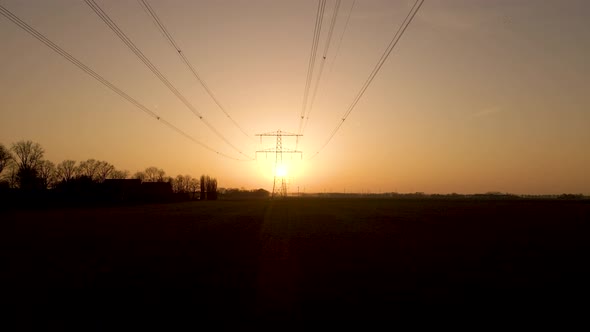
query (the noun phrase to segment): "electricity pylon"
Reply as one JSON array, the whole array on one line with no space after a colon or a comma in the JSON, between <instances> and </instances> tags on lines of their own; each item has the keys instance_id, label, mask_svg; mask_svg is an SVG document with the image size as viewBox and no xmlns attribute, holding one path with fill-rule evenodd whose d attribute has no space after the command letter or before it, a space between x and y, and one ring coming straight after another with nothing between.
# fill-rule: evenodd
<instances>
[{"instance_id":1,"label":"electricity pylon","mask_svg":"<svg viewBox=\"0 0 590 332\"><path fill-rule=\"evenodd\" d=\"M273 185L272 198L277 196L282 197L287 197L287 187L286 180L284 175L278 175L277 172L278 166L282 164L283 158L283 153L299 153L302 157L302 153L303 152L287 148L283 148L282 143L282 136L294 136L298 138L302 134L296 134L278 130L275 132L271 132L259 134L255 134L260 137L262 143L262 137L265 136L276 137L276 147L263 150L256 151L256 156L259 153L274 153L275 155L274 180Z\"/></svg>"}]
</instances>

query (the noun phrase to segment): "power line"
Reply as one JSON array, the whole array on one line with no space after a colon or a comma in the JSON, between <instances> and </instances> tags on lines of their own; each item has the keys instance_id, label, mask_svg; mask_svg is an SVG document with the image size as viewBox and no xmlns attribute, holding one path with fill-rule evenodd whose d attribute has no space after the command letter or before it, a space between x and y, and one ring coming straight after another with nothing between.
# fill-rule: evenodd
<instances>
[{"instance_id":1,"label":"power line","mask_svg":"<svg viewBox=\"0 0 590 332\"><path fill-rule=\"evenodd\" d=\"M0 4L0 13L9 20L64 58L108 88L138 108L149 116L163 124L181 135L206 149L219 155L231 159L241 161L246 161L241 159L235 158L222 153L199 141L161 117L157 114L123 91L63 49L36 30Z\"/></svg>"},{"instance_id":2,"label":"power line","mask_svg":"<svg viewBox=\"0 0 590 332\"><path fill-rule=\"evenodd\" d=\"M331 73L339 53L343 39L348 27L352 12L354 8L356 1L357 0L353 0L352 4L349 10L342 34L341 34L335 54L334 59L331 64L330 69L328 73L329 74Z\"/></svg>"},{"instance_id":3,"label":"power line","mask_svg":"<svg viewBox=\"0 0 590 332\"><path fill-rule=\"evenodd\" d=\"M308 66L308 68L305 86L299 125L299 133L301 130L301 126L302 126L306 111L310 87L314 69L317 49L319 42L319 37L320 37L323 18L326 2L325 0L319 0L318 3L314 33Z\"/></svg>"},{"instance_id":4,"label":"power line","mask_svg":"<svg viewBox=\"0 0 590 332\"><path fill-rule=\"evenodd\" d=\"M142 52L97 3L93 0L84 0L88 5L101 19L124 43L160 80L172 93L218 137L240 154L252 160L254 159L244 153L234 145L225 137L211 124L196 109L174 86Z\"/></svg>"},{"instance_id":5,"label":"power line","mask_svg":"<svg viewBox=\"0 0 590 332\"><path fill-rule=\"evenodd\" d=\"M299 133L303 134L309 120L309 116L313 108L319 85L320 79L322 75L328 51L330 46L335 24L339 10L340 6L341 0L337 0L334 9L329 30L326 42L322 56L319 72L316 78L314 89L310 103L305 118L305 123L302 129L300 121Z\"/></svg>"},{"instance_id":6,"label":"power line","mask_svg":"<svg viewBox=\"0 0 590 332\"><path fill-rule=\"evenodd\" d=\"M314 155L313 155L308 159L312 159L324 149L341 127L344 122L353 110L387 59L403 35L407 28L422 5L425 0L417 0L412 7L383 54L356 96L332 132L327 140Z\"/></svg>"},{"instance_id":7,"label":"power line","mask_svg":"<svg viewBox=\"0 0 590 332\"><path fill-rule=\"evenodd\" d=\"M139 4L152 19L164 38L166 38L169 43L174 49L184 63L203 87L218 107L235 126L245 135L250 138L250 136L230 115L222 105L205 82L200 76L194 67L184 54L164 24L158 16L147 0L138 0Z\"/></svg>"}]
</instances>

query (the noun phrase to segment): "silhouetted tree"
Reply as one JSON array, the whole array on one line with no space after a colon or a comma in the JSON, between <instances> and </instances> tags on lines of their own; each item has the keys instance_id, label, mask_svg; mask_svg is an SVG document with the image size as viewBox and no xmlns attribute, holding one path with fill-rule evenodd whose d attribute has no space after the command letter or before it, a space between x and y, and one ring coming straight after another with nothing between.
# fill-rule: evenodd
<instances>
[{"instance_id":1,"label":"silhouetted tree","mask_svg":"<svg viewBox=\"0 0 590 332\"><path fill-rule=\"evenodd\" d=\"M56 173L57 181L60 182L66 182L70 181L75 178L78 172L76 165L76 161L72 160L65 160L63 161L57 165L56 169Z\"/></svg>"},{"instance_id":2,"label":"silhouetted tree","mask_svg":"<svg viewBox=\"0 0 590 332\"><path fill-rule=\"evenodd\" d=\"M214 178L209 178L207 184L207 200L216 200L217 198L217 180Z\"/></svg>"},{"instance_id":3,"label":"silhouetted tree","mask_svg":"<svg viewBox=\"0 0 590 332\"><path fill-rule=\"evenodd\" d=\"M191 193L192 193L192 198L193 200L199 188L199 181L195 178L191 178L188 184L188 192Z\"/></svg>"},{"instance_id":4,"label":"silhouetted tree","mask_svg":"<svg viewBox=\"0 0 590 332\"><path fill-rule=\"evenodd\" d=\"M207 175L202 175L200 179L200 188L201 192L200 199L203 200L216 200L217 198L217 180Z\"/></svg>"},{"instance_id":5,"label":"silhouetted tree","mask_svg":"<svg viewBox=\"0 0 590 332\"><path fill-rule=\"evenodd\" d=\"M0 144L0 174L5 169L12 160L13 159L12 155L8 149L3 146L5 145Z\"/></svg>"},{"instance_id":6,"label":"silhouetted tree","mask_svg":"<svg viewBox=\"0 0 590 332\"><path fill-rule=\"evenodd\" d=\"M251 190L247 190L243 188L237 189L239 188L219 188L218 191L219 195L223 195L224 197L231 198L251 198L258 199L267 198L270 196L270 192L266 190L262 189Z\"/></svg>"},{"instance_id":7,"label":"silhouetted tree","mask_svg":"<svg viewBox=\"0 0 590 332\"><path fill-rule=\"evenodd\" d=\"M189 175L177 175L177 177L173 179L171 178L171 182L173 189L174 193L183 193L192 194L193 199L199 188L199 180Z\"/></svg>"},{"instance_id":8,"label":"silhouetted tree","mask_svg":"<svg viewBox=\"0 0 590 332\"><path fill-rule=\"evenodd\" d=\"M125 170L117 170L115 169L110 173L109 178L112 179L126 179L129 175L129 171Z\"/></svg>"},{"instance_id":9,"label":"silhouetted tree","mask_svg":"<svg viewBox=\"0 0 590 332\"><path fill-rule=\"evenodd\" d=\"M143 171L139 171L134 174L132 178L139 179L143 182L169 182L171 178L165 176L165 172L163 169L159 169L156 167L148 167Z\"/></svg>"},{"instance_id":10,"label":"silhouetted tree","mask_svg":"<svg viewBox=\"0 0 590 332\"><path fill-rule=\"evenodd\" d=\"M43 159L44 151L42 147L37 143L30 141L20 141L12 145L12 150L16 156L16 160L18 168L21 169L25 168L28 169L36 169L39 164Z\"/></svg>"},{"instance_id":11,"label":"silhouetted tree","mask_svg":"<svg viewBox=\"0 0 590 332\"><path fill-rule=\"evenodd\" d=\"M185 193L189 192L187 190L188 186L187 181L190 176L188 175L185 176L181 175L177 175L177 177L172 181L173 191L176 193Z\"/></svg>"},{"instance_id":12,"label":"silhouetted tree","mask_svg":"<svg viewBox=\"0 0 590 332\"><path fill-rule=\"evenodd\" d=\"M580 200L584 198L584 195L582 194L565 194L565 193L558 196L557 197L558 199L565 200Z\"/></svg>"},{"instance_id":13,"label":"silhouetted tree","mask_svg":"<svg viewBox=\"0 0 590 332\"><path fill-rule=\"evenodd\" d=\"M208 177L209 176L201 175L200 180L200 198L201 200L205 200L206 198L206 184Z\"/></svg>"},{"instance_id":14,"label":"silhouetted tree","mask_svg":"<svg viewBox=\"0 0 590 332\"><path fill-rule=\"evenodd\" d=\"M165 171L152 166L145 169L144 173L145 175L145 182L166 182Z\"/></svg>"},{"instance_id":15,"label":"silhouetted tree","mask_svg":"<svg viewBox=\"0 0 590 332\"><path fill-rule=\"evenodd\" d=\"M18 187L24 190L38 189L41 184L38 177L38 169L43 158L44 152L43 148L37 143L30 141L20 141L13 144L11 149L15 155L16 167L16 180Z\"/></svg>"},{"instance_id":16,"label":"silhouetted tree","mask_svg":"<svg viewBox=\"0 0 590 332\"><path fill-rule=\"evenodd\" d=\"M44 189L52 188L55 185L57 177L56 174L56 168L53 162L47 160L43 160L39 165L37 170L41 188Z\"/></svg>"},{"instance_id":17,"label":"silhouetted tree","mask_svg":"<svg viewBox=\"0 0 590 332\"><path fill-rule=\"evenodd\" d=\"M78 170L77 175L79 177L86 177L91 179L96 182L99 178L99 170L101 166L100 162L94 159L88 159L88 160L80 162L80 164L77 169Z\"/></svg>"},{"instance_id":18,"label":"silhouetted tree","mask_svg":"<svg viewBox=\"0 0 590 332\"><path fill-rule=\"evenodd\" d=\"M105 161L98 161L97 164L98 164L97 169L97 181L102 183L105 179L109 178L111 173L115 170L114 166Z\"/></svg>"},{"instance_id":19,"label":"silhouetted tree","mask_svg":"<svg viewBox=\"0 0 590 332\"><path fill-rule=\"evenodd\" d=\"M138 179L142 181L143 182L145 182L146 176L144 172L140 171L139 171L135 173L132 178L134 179Z\"/></svg>"}]
</instances>

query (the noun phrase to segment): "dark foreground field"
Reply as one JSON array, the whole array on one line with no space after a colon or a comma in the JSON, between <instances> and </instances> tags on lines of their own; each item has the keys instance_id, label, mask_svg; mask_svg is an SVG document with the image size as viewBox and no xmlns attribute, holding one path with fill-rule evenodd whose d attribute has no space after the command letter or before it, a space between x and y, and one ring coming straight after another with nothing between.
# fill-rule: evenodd
<instances>
[{"instance_id":1,"label":"dark foreground field","mask_svg":"<svg viewBox=\"0 0 590 332\"><path fill-rule=\"evenodd\" d=\"M584 202L550 201L477 201L345 199L302 199L278 201L225 201L82 209L49 209L37 211L16 211L0 214L0 273L3 308L3 315L27 327L42 326L59 327L71 325L86 330L89 326L108 329L123 322L130 325L187 321L196 324L202 319L219 319L224 321L270 319L373 319L420 318L427 320L440 316L455 318L476 317L498 320L525 317L583 318L587 314L590 241L590 204Z\"/></svg>"}]
</instances>

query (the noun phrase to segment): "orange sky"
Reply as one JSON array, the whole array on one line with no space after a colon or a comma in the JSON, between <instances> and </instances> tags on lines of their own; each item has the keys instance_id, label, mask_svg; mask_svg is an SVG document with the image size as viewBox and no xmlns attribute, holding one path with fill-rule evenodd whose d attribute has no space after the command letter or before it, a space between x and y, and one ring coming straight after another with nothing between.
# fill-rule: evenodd
<instances>
[{"instance_id":1,"label":"orange sky","mask_svg":"<svg viewBox=\"0 0 590 332\"><path fill-rule=\"evenodd\" d=\"M467 193L492 191L539 194L568 192L590 194L590 95L588 91L590 44L589 2L585 1L426 1L402 38L350 116L325 149L308 161L326 140L369 75L414 1L356 0L342 44L336 53L352 0L342 1L309 123L298 146L304 158L285 156L291 191L307 191ZM279 130L297 132L318 1L149 1L185 54L234 120L250 135L246 137L228 120L178 57L137 1L96 1L138 47L223 136L246 155L254 156L254 151L271 147L276 143L269 137L260 142L253 134ZM257 161L235 161L212 153L152 119L0 15L1 64L0 87L0 142L7 146L23 138L39 142L46 149L46 158L56 163L65 159L84 160L90 158L105 160L132 173L150 166L162 167L170 176L209 174L218 178L221 187L272 188L272 156L259 155ZM1 0L0 4L144 105L196 139L231 157L242 158L180 102L81 0ZM326 7L315 72L319 69L335 1L328 0ZM284 147L295 148L295 140L284 137Z\"/></svg>"}]
</instances>

